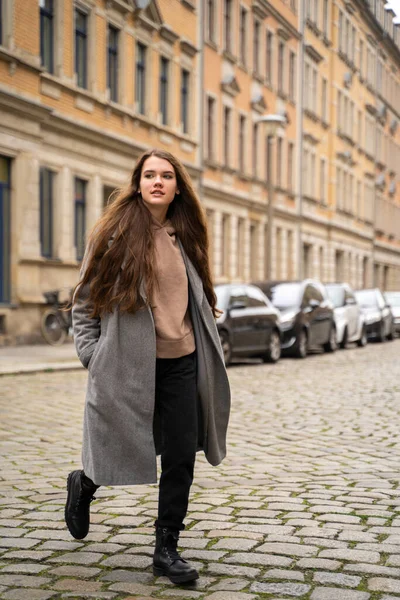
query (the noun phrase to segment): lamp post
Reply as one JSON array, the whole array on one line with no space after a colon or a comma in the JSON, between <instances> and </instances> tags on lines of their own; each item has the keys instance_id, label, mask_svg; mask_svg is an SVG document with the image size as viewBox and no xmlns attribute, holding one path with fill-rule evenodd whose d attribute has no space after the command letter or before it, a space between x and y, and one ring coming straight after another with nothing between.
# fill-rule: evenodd
<instances>
[{"instance_id":1,"label":"lamp post","mask_svg":"<svg viewBox=\"0 0 400 600\"><path fill-rule=\"evenodd\" d=\"M273 211L274 207L274 188L272 176L272 162L271 158L272 152L272 143L274 138L282 131L286 124L286 119L284 116L277 114L272 114L261 117L258 122L264 124L267 141L267 192L268 196L267 215L267 231L266 254L266 279L271 280L272 262L271 260L272 252Z\"/></svg>"}]
</instances>

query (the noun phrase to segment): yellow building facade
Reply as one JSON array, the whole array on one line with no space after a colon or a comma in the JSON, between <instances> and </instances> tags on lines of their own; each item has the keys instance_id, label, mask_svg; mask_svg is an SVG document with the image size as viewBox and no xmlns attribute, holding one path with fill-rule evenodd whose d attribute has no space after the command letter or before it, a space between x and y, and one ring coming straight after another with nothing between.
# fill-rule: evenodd
<instances>
[{"instance_id":1,"label":"yellow building facade","mask_svg":"<svg viewBox=\"0 0 400 600\"><path fill-rule=\"evenodd\" d=\"M400 289L400 197L399 193L400 33L381 0L2 0L0 24L0 344L39 340L45 291L75 285L87 233L100 214L112 191L125 183L137 156L148 147L162 147L176 154L188 167L209 219L213 271L216 282L293 278L311 276L326 281L345 280L356 287L375 285L388 289ZM267 115L283 116L286 124L269 138L263 118Z\"/></svg>"}]
</instances>

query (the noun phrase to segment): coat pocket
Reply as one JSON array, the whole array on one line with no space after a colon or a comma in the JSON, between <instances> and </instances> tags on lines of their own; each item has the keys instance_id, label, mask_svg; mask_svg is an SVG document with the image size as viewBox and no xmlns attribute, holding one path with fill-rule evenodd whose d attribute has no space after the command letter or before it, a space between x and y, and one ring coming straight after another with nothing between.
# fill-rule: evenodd
<instances>
[{"instance_id":1,"label":"coat pocket","mask_svg":"<svg viewBox=\"0 0 400 600\"><path fill-rule=\"evenodd\" d=\"M87 367L89 371L92 371L93 370L93 366L98 354L100 347L102 339L102 336L100 336L100 337L96 344L93 352L90 359Z\"/></svg>"}]
</instances>

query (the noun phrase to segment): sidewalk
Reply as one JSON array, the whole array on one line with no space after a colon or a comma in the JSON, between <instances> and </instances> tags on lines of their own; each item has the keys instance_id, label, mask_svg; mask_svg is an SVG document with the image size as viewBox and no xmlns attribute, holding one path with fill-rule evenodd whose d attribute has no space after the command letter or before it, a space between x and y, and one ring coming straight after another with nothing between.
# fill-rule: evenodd
<instances>
[{"instance_id":1,"label":"sidewalk","mask_svg":"<svg viewBox=\"0 0 400 600\"><path fill-rule=\"evenodd\" d=\"M70 342L66 342L65 344L55 347L48 345L32 345L18 346L0 347L0 376L5 375L43 371L78 369L82 367L76 355L74 344Z\"/></svg>"}]
</instances>

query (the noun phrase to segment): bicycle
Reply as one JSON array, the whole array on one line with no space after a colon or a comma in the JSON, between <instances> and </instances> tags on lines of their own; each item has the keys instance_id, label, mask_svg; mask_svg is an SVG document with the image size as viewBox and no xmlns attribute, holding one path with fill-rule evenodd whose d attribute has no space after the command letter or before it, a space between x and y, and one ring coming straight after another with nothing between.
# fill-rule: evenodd
<instances>
[{"instance_id":1,"label":"bicycle","mask_svg":"<svg viewBox=\"0 0 400 600\"><path fill-rule=\"evenodd\" d=\"M43 313L41 321L41 332L46 342L51 345L56 346L63 344L67 336L72 330L72 319L71 304L70 300L66 302L60 302L59 298L60 290L56 290L43 293L46 300L46 304L52 306ZM69 296L71 297L71 290L69 290Z\"/></svg>"}]
</instances>

